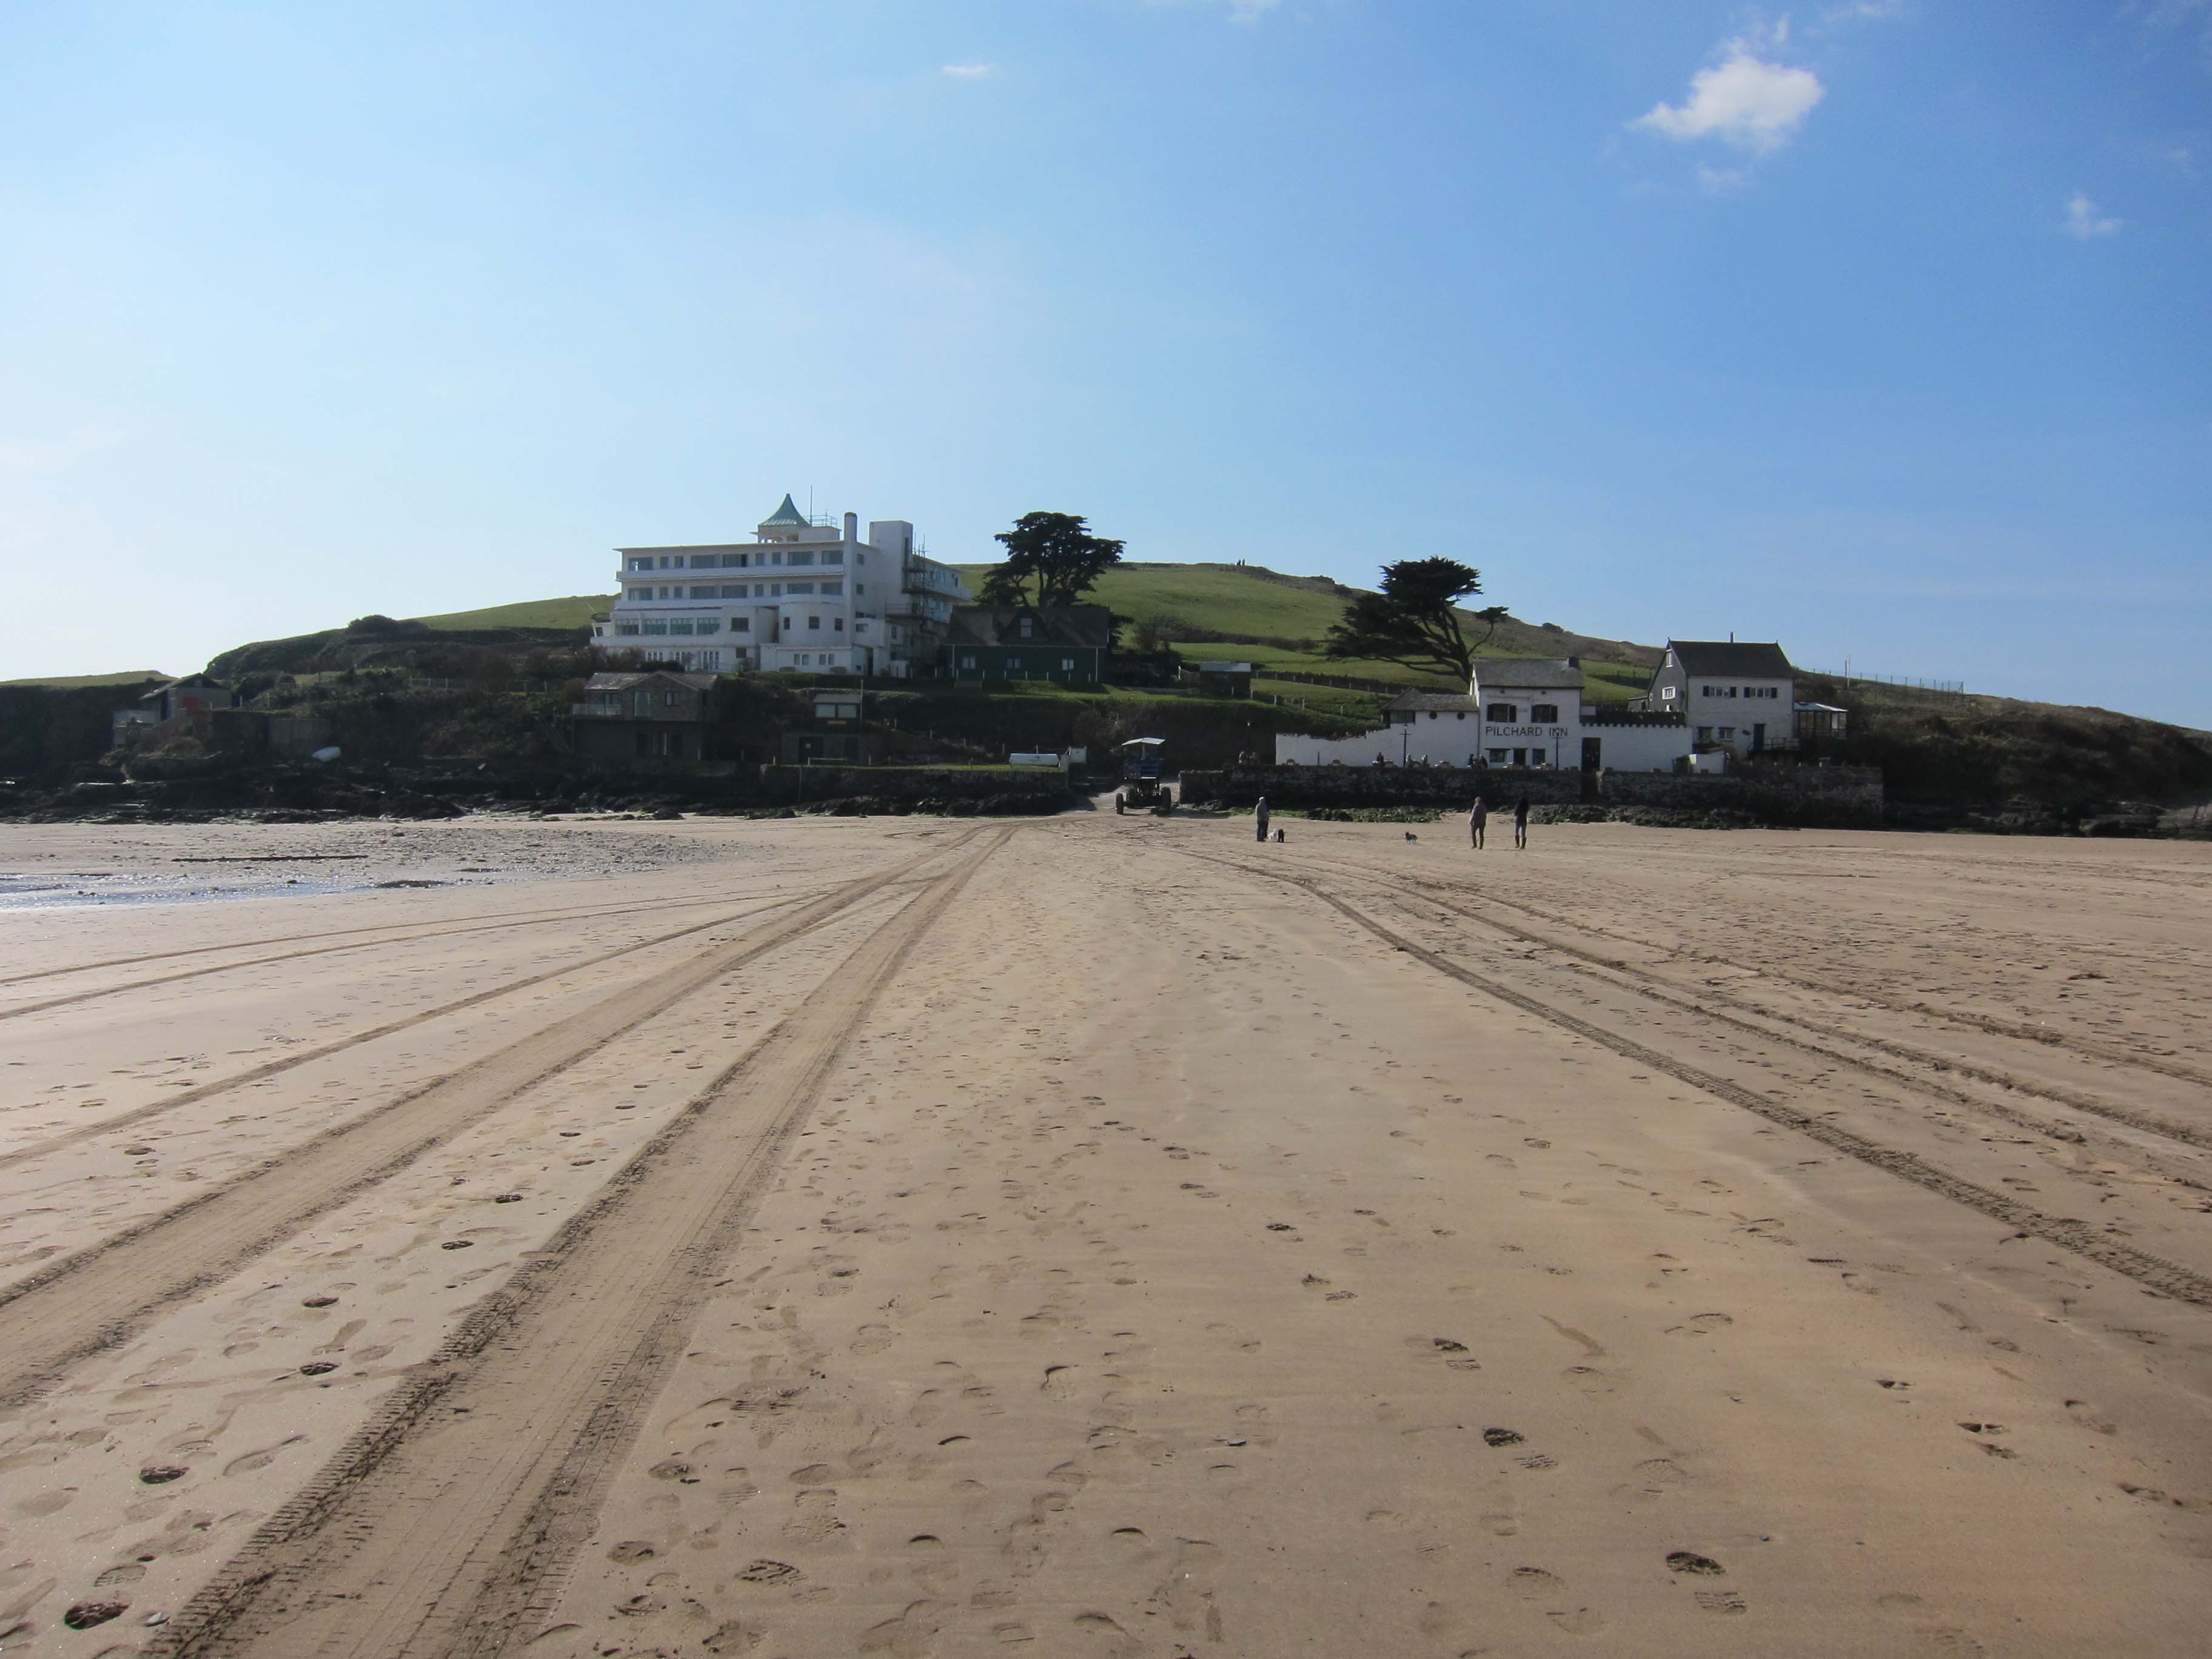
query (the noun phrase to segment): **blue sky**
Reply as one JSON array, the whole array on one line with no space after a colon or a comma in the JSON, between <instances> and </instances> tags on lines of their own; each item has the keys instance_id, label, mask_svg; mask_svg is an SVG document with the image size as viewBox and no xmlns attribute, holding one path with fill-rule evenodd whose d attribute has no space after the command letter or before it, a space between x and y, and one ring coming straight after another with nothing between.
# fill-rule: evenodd
<instances>
[{"instance_id":1,"label":"blue sky","mask_svg":"<svg viewBox=\"0 0 2212 1659\"><path fill-rule=\"evenodd\" d=\"M193 665L228 644L345 622L610 588L615 544L736 538L790 489L823 509L913 518L939 557L987 558L993 531L1034 507L1081 512L1145 560L1245 560L1370 583L1380 559L1440 550L1474 563L1515 614L1613 636L1779 638L1802 663L1964 679L1978 690L2094 702L2212 727L2212 0L1876 0L1771 9L1544 0L809 0L799 4L16 4L0 11L0 553L15 611L0 676Z\"/></svg>"}]
</instances>

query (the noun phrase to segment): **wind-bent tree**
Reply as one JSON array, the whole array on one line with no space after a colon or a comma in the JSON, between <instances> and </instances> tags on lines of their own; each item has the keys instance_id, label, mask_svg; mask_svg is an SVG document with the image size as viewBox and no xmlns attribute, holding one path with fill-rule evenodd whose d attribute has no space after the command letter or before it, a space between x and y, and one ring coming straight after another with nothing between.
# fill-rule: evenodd
<instances>
[{"instance_id":1,"label":"wind-bent tree","mask_svg":"<svg viewBox=\"0 0 2212 1659\"><path fill-rule=\"evenodd\" d=\"M983 603L995 605L1033 604L1040 607L1076 604L1094 586L1103 572L1120 562L1125 542L1092 535L1083 516L1048 512L1030 512L1017 520L1012 530L994 536L1007 550L1006 559L987 577L979 592Z\"/></svg>"},{"instance_id":2,"label":"wind-bent tree","mask_svg":"<svg viewBox=\"0 0 2212 1659\"><path fill-rule=\"evenodd\" d=\"M1457 601L1482 592L1480 571L1446 557L1402 560L1382 567L1382 592L1359 594L1347 605L1342 619L1328 630L1322 653L1332 658L1385 660L1409 667L1449 672L1463 681L1471 678L1474 654L1508 613L1504 606L1492 606L1474 614L1489 626L1471 642L1462 628Z\"/></svg>"}]
</instances>

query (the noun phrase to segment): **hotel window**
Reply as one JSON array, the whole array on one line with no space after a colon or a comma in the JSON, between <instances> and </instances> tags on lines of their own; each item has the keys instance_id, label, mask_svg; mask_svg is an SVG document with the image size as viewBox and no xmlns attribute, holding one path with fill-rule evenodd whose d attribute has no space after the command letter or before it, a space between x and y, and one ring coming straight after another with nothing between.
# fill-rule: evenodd
<instances>
[{"instance_id":1,"label":"hotel window","mask_svg":"<svg viewBox=\"0 0 2212 1659\"><path fill-rule=\"evenodd\" d=\"M750 618L742 617L733 617L729 619L729 625L732 632L750 632Z\"/></svg>"},{"instance_id":2,"label":"hotel window","mask_svg":"<svg viewBox=\"0 0 2212 1659\"><path fill-rule=\"evenodd\" d=\"M802 582L791 582L785 585L785 593L789 594L811 594L814 591L814 584L809 580Z\"/></svg>"},{"instance_id":3,"label":"hotel window","mask_svg":"<svg viewBox=\"0 0 2212 1659\"><path fill-rule=\"evenodd\" d=\"M855 597L860 597L865 596L866 590L864 583L855 582L854 591Z\"/></svg>"},{"instance_id":4,"label":"hotel window","mask_svg":"<svg viewBox=\"0 0 2212 1659\"><path fill-rule=\"evenodd\" d=\"M692 619L685 618L673 618L669 623L667 631L672 634L686 635L693 634L695 626Z\"/></svg>"},{"instance_id":5,"label":"hotel window","mask_svg":"<svg viewBox=\"0 0 2212 1659\"><path fill-rule=\"evenodd\" d=\"M643 632L648 635L665 635L669 631L669 623L664 619L647 619L643 623Z\"/></svg>"},{"instance_id":6,"label":"hotel window","mask_svg":"<svg viewBox=\"0 0 2212 1659\"><path fill-rule=\"evenodd\" d=\"M1506 724L1515 723L1517 720L1517 706L1510 703L1498 702L1488 705L1486 718L1491 721Z\"/></svg>"},{"instance_id":7,"label":"hotel window","mask_svg":"<svg viewBox=\"0 0 2212 1659\"><path fill-rule=\"evenodd\" d=\"M749 556L743 553L726 553L720 556L721 567L726 568L746 568Z\"/></svg>"},{"instance_id":8,"label":"hotel window","mask_svg":"<svg viewBox=\"0 0 2212 1659\"><path fill-rule=\"evenodd\" d=\"M770 597L781 597L784 591L782 583L773 583L766 585L765 591Z\"/></svg>"},{"instance_id":9,"label":"hotel window","mask_svg":"<svg viewBox=\"0 0 2212 1659\"><path fill-rule=\"evenodd\" d=\"M1532 724L1558 724L1559 720L1558 705L1539 703L1533 706L1531 713Z\"/></svg>"},{"instance_id":10,"label":"hotel window","mask_svg":"<svg viewBox=\"0 0 2212 1659\"><path fill-rule=\"evenodd\" d=\"M1509 757L1509 750L1499 747L1488 749L1487 753L1489 760L1494 764L1504 764Z\"/></svg>"},{"instance_id":11,"label":"hotel window","mask_svg":"<svg viewBox=\"0 0 2212 1659\"><path fill-rule=\"evenodd\" d=\"M721 584L720 589L720 597L725 599L741 599L746 597L748 592L747 584Z\"/></svg>"},{"instance_id":12,"label":"hotel window","mask_svg":"<svg viewBox=\"0 0 2212 1659\"><path fill-rule=\"evenodd\" d=\"M842 616L833 618L833 624L834 631L844 631L845 624L845 620Z\"/></svg>"},{"instance_id":13,"label":"hotel window","mask_svg":"<svg viewBox=\"0 0 2212 1659\"><path fill-rule=\"evenodd\" d=\"M1733 741L1735 734L1735 727L1723 726L1715 728L1717 739L1723 742Z\"/></svg>"},{"instance_id":14,"label":"hotel window","mask_svg":"<svg viewBox=\"0 0 2212 1659\"><path fill-rule=\"evenodd\" d=\"M698 618L696 623L696 633L702 635L712 635L719 633L722 628L720 619L716 617Z\"/></svg>"},{"instance_id":15,"label":"hotel window","mask_svg":"<svg viewBox=\"0 0 2212 1659\"><path fill-rule=\"evenodd\" d=\"M637 635L640 631L638 623L634 621L617 621L614 625L614 632L620 635Z\"/></svg>"},{"instance_id":16,"label":"hotel window","mask_svg":"<svg viewBox=\"0 0 2212 1659\"><path fill-rule=\"evenodd\" d=\"M671 556L662 556L659 557L659 568L663 569L669 568L672 563Z\"/></svg>"},{"instance_id":17,"label":"hotel window","mask_svg":"<svg viewBox=\"0 0 2212 1659\"><path fill-rule=\"evenodd\" d=\"M1698 744L1706 744L1712 741L1713 728L1707 726L1696 727L1694 741Z\"/></svg>"},{"instance_id":18,"label":"hotel window","mask_svg":"<svg viewBox=\"0 0 2212 1659\"><path fill-rule=\"evenodd\" d=\"M793 550L788 556L787 564L793 566L812 566L815 562L815 554L811 551Z\"/></svg>"},{"instance_id":19,"label":"hotel window","mask_svg":"<svg viewBox=\"0 0 2212 1659\"><path fill-rule=\"evenodd\" d=\"M714 585L695 585L690 590L690 597L695 599L709 599L718 598L720 594L719 587Z\"/></svg>"},{"instance_id":20,"label":"hotel window","mask_svg":"<svg viewBox=\"0 0 2212 1659\"><path fill-rule=\"evenodd\" d=\"M822 554L822 563L826 566L842 565L843 562L843 554L842 550L828 550Z\"/></svg>"},{"instance_id":21,"label":"hotel window","mask_svg":"<svg viewBox=\"0 0 2212 1659\"><path fill-rule=\"evenodd\" d=\"M818 591L824 596L842 596L843 590L843 584L841 579L821 581Z\"/></svg>"},{"instance_id":22,"label":"hotel window","mask_svg":"<svg viewBox=\"0 0 2212 1659\"><path fill-rule=\"evenodd\" d=\"M807 618L807 626L810 630L819 631L821 624L821 617L817 615L810 615Z\"/></svg>"}]
</instances>

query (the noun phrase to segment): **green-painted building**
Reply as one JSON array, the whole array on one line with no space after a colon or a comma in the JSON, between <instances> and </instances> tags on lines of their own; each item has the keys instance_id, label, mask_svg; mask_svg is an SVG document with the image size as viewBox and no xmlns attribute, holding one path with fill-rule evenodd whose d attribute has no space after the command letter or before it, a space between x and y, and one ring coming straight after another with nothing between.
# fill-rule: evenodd
<instances>
[{"instance_id":1,"label":"green-painted building","mask_svg":"<svg viewBox=\"0 0 2212 1659\"><path fill-rule=\"evenodd\" d=\"M1102 605L1039 607L974 605L954 608L943 659L947 678L970 683L1030 681L1086 686L1100 684L1104 679L1114 638L1110 611Z\"/></svg>"}]
</instances>

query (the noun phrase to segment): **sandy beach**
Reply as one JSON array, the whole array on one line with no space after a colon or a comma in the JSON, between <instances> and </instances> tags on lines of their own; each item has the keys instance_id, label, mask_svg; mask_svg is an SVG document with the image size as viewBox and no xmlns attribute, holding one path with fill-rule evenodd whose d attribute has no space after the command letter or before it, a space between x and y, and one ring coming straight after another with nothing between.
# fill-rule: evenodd
<instances>
[{"instance_id":1,"label":"sandy beach","mask_svg":"<svg viewBox=\"0 0 2212 1659\"><path fill-rule=\"evenodd\" d=\"M1289 823L1285 845L1255 846L1249 817L1114 817L922 818L0 829L0 1653L63 1656L911 1656L2166 1655L2203 1650L2212 1610L2212 853L2203 844L1562 827L1470 851L1463 827Z\"/></svg>"}]
</instances>

